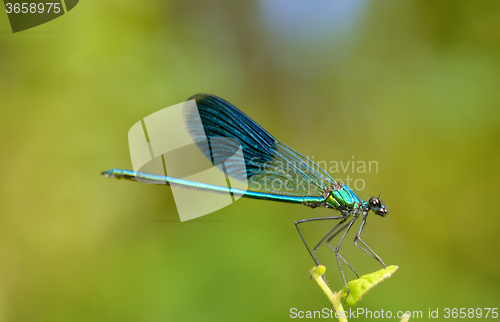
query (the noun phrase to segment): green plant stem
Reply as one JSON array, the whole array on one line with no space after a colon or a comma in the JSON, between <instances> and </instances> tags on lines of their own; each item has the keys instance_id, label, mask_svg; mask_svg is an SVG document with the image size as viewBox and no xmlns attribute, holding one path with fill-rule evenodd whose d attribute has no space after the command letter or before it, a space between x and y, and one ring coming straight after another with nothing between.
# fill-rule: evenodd
<instances>
[{"instance_id":1,"label":"green plant stem","mask_svg":"<svg viewBox=\"0 0 500 322\"><path fill-rule=\"evenodd\" d=\"M336 312L338 312L339 320L341 322L347 322L343 308L341 302L342 296L340 292L333 293L325 282L322 277L326 270L325 266L319 265L320 266L313 267L310 271L311 275L321 288L327 296L329 300L332 304Z\"/></svg>"}]
</instances>

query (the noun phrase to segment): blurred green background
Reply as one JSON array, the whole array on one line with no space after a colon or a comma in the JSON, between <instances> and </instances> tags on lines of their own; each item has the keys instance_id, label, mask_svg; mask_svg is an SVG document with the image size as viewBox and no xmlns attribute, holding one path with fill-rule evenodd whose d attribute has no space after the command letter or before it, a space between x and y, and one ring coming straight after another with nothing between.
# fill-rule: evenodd
<instances>
[{"instance_id":1,"label":"blurred green background","mask_svg":"<svg viewBox=\"0 0 500 322\"><path fill-rule=\"evenodd\" d=\"M81 1L70 13L38 27L12 35L6 13L0 15L0 156L0 321L278 321L290 319L290 308L306 311L331 307L307 271L314 265L294 228L294 220L334 214L330 210L246 199L204 217L180 224L170 188L106 179L98 174L112 167L131 168L126 132L141 118L199 92L213 93L236 105L278 139L317 161L378 161L378 172L361 173L350 171L332 174L333 178L361 178L367 185L357 192L364 200L383 191L382 197L392 213L384 219L370 214L364 240L389 264L399 265L401 270L373 290L357 306L371 310L422 311L426 321L429 309L438 309L442 318L445 308L500 307L498 182L500 178L500 3L493 1L318 1L311 3L292 1L158 1L148 2L107 0L103 2ZM347 238L343 253L362 275L379 269L379 264L352 246L353 232ZM326 250L320 256L327 264L327 278L334 291L343 287L332 251ZM323 222L306 230L307 237L316 240L331 224Z\"/></svg>"}]
</instances>

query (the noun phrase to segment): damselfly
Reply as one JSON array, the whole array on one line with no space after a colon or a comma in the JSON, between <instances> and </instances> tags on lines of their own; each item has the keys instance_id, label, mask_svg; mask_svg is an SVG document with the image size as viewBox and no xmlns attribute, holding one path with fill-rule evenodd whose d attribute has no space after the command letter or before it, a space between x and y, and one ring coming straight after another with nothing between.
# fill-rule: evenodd
<instances>
[{"instance_id":1,"label":"damselfly","mask_svg":"<svg viewBox=\"0 0 500 322\"><path fill-rule=\"evenodd\" d=\"M340 262L344 263L359 277L356 271L339 252L342 242L357 219L362 218L361 224L354 239L354 244L376 260L385 268L384 261L360 238L370 210L384 218L389 212L380 200L380 196L371 198L367 201L361 200L348 186L336 181L323 169L315 163L293 149L278 141L274 137L234 106L221 98L207 94L197 94L190 98L196 101L197 110L186 113L184 120L187 128L195 143L197 138L205 136L211 142L209 149L200 148L205 156L214 164L214 155L234 150L233 141L240 145L244 159L244 171L230 163L225 165L224 171L230 176L239 179L244 179L251 183L248 190L244 190L191 181L168 176L118 169L109 170L101 173L108 177L121 178L156 183L173 184L207 191L225 192L250 198L301 204L312 208L323 207L334 209L340 212L340 215L305 219L296 221L295 226L305 246L316 265L320 265L317 255L318 248L325 243L334 251L346 288L347 282ZM305 240L299 226L300 224L320 220L339 220L333 228L311 249ZM340 238L336 245L331 245L332 240L341 233ZM202 122L191 122L194 117ZM217 140L221 138L228 138L233 140ZM281 184L268 184L277 182Z\"/></svg>"}]
</instances>

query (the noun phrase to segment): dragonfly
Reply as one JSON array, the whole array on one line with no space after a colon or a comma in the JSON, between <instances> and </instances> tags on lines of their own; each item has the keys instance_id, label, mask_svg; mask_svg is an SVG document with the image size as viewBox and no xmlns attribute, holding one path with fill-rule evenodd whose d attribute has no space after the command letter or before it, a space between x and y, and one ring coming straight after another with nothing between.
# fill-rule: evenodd
<instances>
[{"instance_id":1,"label":"dragonfly","mask_svg":"<svg viewBox=\"0 0 500 322\"><path fill-rule=\"evenodd\" d=\"M340 253L341 246L347 234L357 219L361 217L361 223L354 239L355 245L378 262L385 269L385 265L381 258L362 240L361 235L370 211L381 217L386 217L390 213L379 197L373 197L366 201L359 198L347 185L336 181L321 167L290 147L278 141L267 131L233 105L223 99L211 94L196 94L188 100L195 100L200 122L190 122L190 114L185 119L185 124L193 139L205 136L212 141L211 151L202 151L205 156L214 163L213 152L218 151L234 150L228 142L238 142L243 152L245 171L236 166L226 165L225 170L229 176L238 179L246 179L250 184L247 190L219 186L172 177L115 168L101 173L106 177L154 183L173 184L212 192L226 192L248 198L299 204L313 208L323 207L339 211L338 215L304 219L295 221L295 226L308 252L316 265L320 265L317 254L319 248L326 243L334 252L344 284L350 293L342 266L343 262L359 279L359 274ZM311 248L306 241L300 228L302 224L316 221L335 221L332 229ZM332 245L333 238L341 235L337 243ZM217 140L217 138L229 138L233 140Z\"/></svg>"}]
</instances>

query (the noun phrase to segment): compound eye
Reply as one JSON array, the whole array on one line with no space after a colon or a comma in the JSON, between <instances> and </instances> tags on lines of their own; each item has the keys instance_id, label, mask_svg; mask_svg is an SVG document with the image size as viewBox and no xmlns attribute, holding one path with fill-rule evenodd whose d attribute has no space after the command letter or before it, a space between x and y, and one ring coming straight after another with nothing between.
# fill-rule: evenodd
<instances>
[{"instance_id":1,"label":"compound eye","mask_svg":"<svg viewBox=\"0 0 500 322\"><path fill-rule=\"evenodd\" d=\"M381 205L380 200L377 198L374 197L370 199L369 202L372 207L380 207Z\"/></svg>"}]
</instances>

